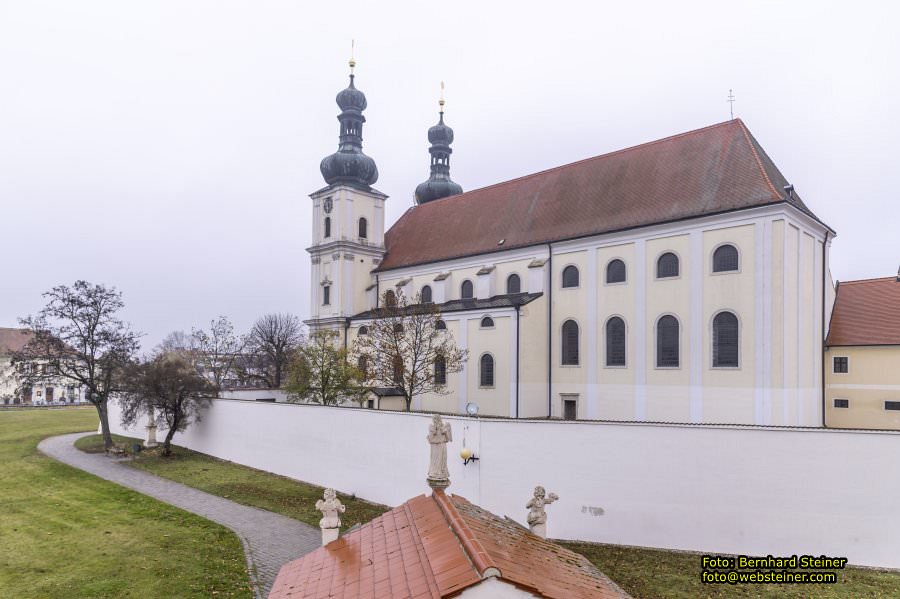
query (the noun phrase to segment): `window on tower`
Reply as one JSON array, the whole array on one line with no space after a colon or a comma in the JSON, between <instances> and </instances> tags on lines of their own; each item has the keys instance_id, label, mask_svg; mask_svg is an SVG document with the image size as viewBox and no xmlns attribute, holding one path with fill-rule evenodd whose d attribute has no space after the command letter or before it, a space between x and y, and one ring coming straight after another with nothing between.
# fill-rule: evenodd
<instances>
[{"instance_id":1,"label":"window on tower","mask_svg":"<svg viewBox=\"0 0 900 599\"><path fill-rule=\"evenodd\" d=\"M359 219L358 230L358 234L359 238L363 239L367 239L367 219L363 217Z\"/></svg>"},{"instance_id":2,"label":"window on tower","mask_svg":"<svg viewBox=\"0 0 900 599\"><path fill-rule=\"evenodd\" d=\"M322 304L325 305L330 305L330 286L328 285L323 286Z\"/></svg>"},{"instance_id":3,"label":"window on tower","mask_svg":"<svg viewBox=\"0 0 900 599\"><path fill-rule=\"evenodd\" d=\"M324 237L328 239L331 235L331 221L330 217L326 217L324 221Z\"/></svg>"}]
</instances>

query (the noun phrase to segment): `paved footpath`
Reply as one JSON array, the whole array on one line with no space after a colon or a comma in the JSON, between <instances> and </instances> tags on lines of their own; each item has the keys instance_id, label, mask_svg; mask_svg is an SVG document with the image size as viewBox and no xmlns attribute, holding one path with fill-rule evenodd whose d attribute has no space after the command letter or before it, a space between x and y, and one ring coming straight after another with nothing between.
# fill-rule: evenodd
<instances>
[{"instance_id":1,"label":"paved footpath","mask_svg":"<svg viewBox=\"0 0 900 599\"><path fill-rule=\"evenodd\" d=\"M256 573L257 596L266 597L281 566L285 563L321 547L321 534L319 530L299 521L277 514L224 499L122 464L122 460L109 457L104 454L89 454L74 448L76 439L95 433L76 433L47 438L39 443L38 449L45 454L62 462L221 524L233 530L242 541L251 571Z\"/></svg>"}]
</instances>

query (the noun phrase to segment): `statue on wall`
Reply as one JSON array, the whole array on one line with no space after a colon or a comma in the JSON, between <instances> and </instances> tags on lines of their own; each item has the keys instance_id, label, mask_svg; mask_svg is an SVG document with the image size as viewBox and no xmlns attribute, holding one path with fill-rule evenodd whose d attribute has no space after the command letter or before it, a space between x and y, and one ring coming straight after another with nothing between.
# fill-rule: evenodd
<instances>
[{"instance_id":1,"label":"statue on wall","mask_svg":"<svg viewBox=\"0 0 900 599\"><path fill-rule=\"evenodd\" d=\"M530 510L527 518L527 522L532 532L538 536L546 539L546 525L547 515L544 507L560 498L554 493L547 494L543 486L536 486L534 490L533 496L525 506Z\"/></svg>"},{"instance_id":2,"label":"statue on wall","mask_svg":"<svg viewBox=\"0 0 900 599\"><path fill-rule=\"evenodd\" d=\"M320 521L320 527L322 532L323 546L339 537L339 530L341 523L339 513L344 513L347 509L337 497L335 490L331 488L327 488L324 492L324 500L318 500L315 505L316 509L322 512L323 516Z\"/></svg>"},{"instance_id":3,"label":"statue on wall","mask_svg":"<svg viewBox=\"0 0 900 599\"><path fill-rule=\"evenodd\" d=\"M147 438L143 446L147 448L152 448L158 446L157 437L156 438L157 432L156 416L154 410L151 408L148 415Z\"/></svg>"},{"instance_id":4,"label":"statue on wall","mask_svg":"<svg viewBox=\"0 0 900 599\"><path fill-rule=\"evenodd\" d=\"M427 482L434 489L444 489L450 485L449 474L447 462L447 443L452 442L452 431L449 423L444 423L440 415L434 414L427 438L430 445L430 458Z\"/></svg>"}]
</instances>

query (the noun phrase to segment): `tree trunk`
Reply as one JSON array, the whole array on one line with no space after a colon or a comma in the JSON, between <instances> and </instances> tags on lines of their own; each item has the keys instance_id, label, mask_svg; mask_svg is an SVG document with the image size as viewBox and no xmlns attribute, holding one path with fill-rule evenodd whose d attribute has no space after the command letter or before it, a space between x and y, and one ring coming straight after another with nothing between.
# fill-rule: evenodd
<instances>
[{"instance_id":1,"label":"tree trunk","mask_svg":"<svg viewBox=\"0 0 900 599\"><path fill-rule=\"evenodd\" d=\"M167 457L171 455L171 441L176 431L174 426L169 428L165 437L163 445L163 456Z\"/></svg>"},{"instance_id":2,"label":"tree trunk","mask_svg":"<svg viewBox=\"0 0 900 599\"><path fill-rule=\"evenodd\" d=\"M101 432L103 437L105 450L110 450L113 445L112 437L110 431L108 415L108 407L107 400L104 399L95 404L96 409L97 409L101 425Z\"/></svg>"},{"instance_id":3,"label":"tree trunk","mask_svg":"<svg viewBox=\"0 0 900 599\"><path fill-rule=\"evenodd\" d=\"M405 399L406 411L409 412L411 411L411 406L412 398L406 395Z\"/></svg>"}]
</instances>

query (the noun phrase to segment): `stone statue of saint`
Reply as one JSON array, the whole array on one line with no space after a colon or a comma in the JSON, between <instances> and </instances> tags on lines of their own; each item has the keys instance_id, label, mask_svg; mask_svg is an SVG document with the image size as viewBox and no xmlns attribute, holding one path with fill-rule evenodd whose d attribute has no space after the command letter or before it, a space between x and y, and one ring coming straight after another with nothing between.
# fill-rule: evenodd
<instances>
[{"instance_id":1,"label":"stone statue of saint","mask_svg":"<svg viewBox=\"0 0 900 599\"><path fill-rule=\"evenodd\" d=\"M430 445L430 458L427 482L433 489L442 489L450 486L449 474L447 462L447 443L453 440L450 423L444 423L440 415L434 414L427 438Z\"/></svg>"},{"instance_id":2,"label":"stone statue of saint","mask_svg":"<svg viewBox=\"0 0 900 599\"><path fill-rule=\"evenodd\" d=\"M317 500L315 508L323 513L323 517L320 521L320 528L325 529L339 528L341 524L339 513L344 513L347 509L337 497L334 489L329 488L324 490L324 500Z\"/></svg>"},{"instance_id":3,"label":"stone statue of saint","mask_svg":"<svg viewBox=\"0 0 900 599\"><path fill-rule=\"evenodd\" d=\"M525 506L530 510L527 518L527 522L532 532L537 535L546 538L546 527L547 515L544 507L560 498L554 493L547 494L543 486L537 486L534 490L533 496Z\"/></svg>"}]
</instances>

